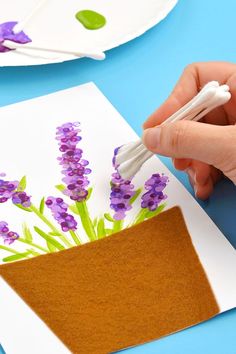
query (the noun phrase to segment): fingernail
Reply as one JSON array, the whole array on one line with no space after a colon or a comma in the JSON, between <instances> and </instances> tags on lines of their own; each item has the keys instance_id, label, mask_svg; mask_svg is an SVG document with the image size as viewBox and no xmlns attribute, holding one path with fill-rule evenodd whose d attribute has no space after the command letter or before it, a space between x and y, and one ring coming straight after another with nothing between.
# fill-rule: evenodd
<instances>
[{"instance_id":1,"label":"fingernail","mask_svg":"<svg viewBox=\"0 0 236 354\"><path fill-rule=\"evenodd\" d=\"M143 135L143 139L144 145L146 145L148 149L153 150L154 150L159 146L160 142L160 140L161 128L157 127L153 128L150 128L145 130Z\"/></svg>"},{"instance_id":2,"label":"fingernail","mask_svg":"<svg viewBox=\"0 0 236 354\"><path fill-rule=\"evenodd\" d=\"M195 197L198 197L198 189L197 185L194 185L194 189Z\"/></svg>"},{"instance_id":3,"label":"fingernail","mask_svg":"<svg viewBox=\"0 0 236 354\"><path fill-rule=\"evenodd\" d=\"M196 181L196 173L192 168L188 168L186 171L189 176L195 185Z\"/></svg>"}]
</instances>

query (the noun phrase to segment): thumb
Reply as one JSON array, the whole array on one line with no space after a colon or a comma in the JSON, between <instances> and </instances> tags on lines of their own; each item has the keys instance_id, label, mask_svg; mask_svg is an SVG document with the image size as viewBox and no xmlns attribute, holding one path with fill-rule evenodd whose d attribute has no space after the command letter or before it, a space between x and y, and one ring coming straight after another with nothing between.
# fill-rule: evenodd
<instances>
[{"instance_id":1,"label":"thumb","mask_svg":"<svg viewBox=\"0 0 236 354\"><path fill-rule=\"evenodd\" d=\"M174 158L189 158L201 161L215 166L223 171L223 172L230 168L232 163L234 164L236 170L236 126L220 126L190 121L179 121L181 122L170 123L165 125L147 129L144 131L143 138L143 142L149 150L162 155Z\"/></svg>"}]
</instances>

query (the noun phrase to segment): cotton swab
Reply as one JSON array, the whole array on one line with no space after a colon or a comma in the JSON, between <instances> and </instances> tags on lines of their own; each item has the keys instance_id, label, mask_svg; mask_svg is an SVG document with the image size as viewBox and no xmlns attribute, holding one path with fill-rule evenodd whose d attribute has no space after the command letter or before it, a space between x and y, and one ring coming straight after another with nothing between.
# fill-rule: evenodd
<instances>
[{"instance_id":1,"label":"cotton swab","mask_svg":"<svg viewBox=\"0 0 236 354\"><path fill-rule=\"evenodd\" d=\"M212 110L228 102L231 97L228 85L222 85L220 86L218 82L213 81L205 85L201 91L190 101L170 117L164 121L161 125L163 125L180 120L192 120L196 121L199 120ZM114 164L118 172L124 180L130 180L139 170L146 161L151 158L154 154L148 150L143 144L141 138L140 140L126 144L117 149L114 159Z\"/></svg>"},{"instance_id":2,"label":"cotton swab","mask_svg":"<svg viewBox=\"0 0 236 354\"><path fill-rule=\"evenodd\" d=\"M24 19L16 24L13 30L14 34L16 34L22 31L25 27L36 14L43 6L48 0L39 0L34 7L27 15Z\"/></svg>"},{"instance_id":3,"label":"cotton swab","mask_svg":"<svg viewBox=\"0 0 236 354\"><path fill-rule=\"evenodd\" d=\"M97 60L101 60L105 59L105 53L101 52L83 51L84 50L79 51L67 49L52 48L40 47L30 45L22 44L22 45L11 41L5 40L2 44L6 47L12 49L33 50L39 51L46 52L65 54L71 55L79 57L88 57Z\"/></svg>"}]
</instances>

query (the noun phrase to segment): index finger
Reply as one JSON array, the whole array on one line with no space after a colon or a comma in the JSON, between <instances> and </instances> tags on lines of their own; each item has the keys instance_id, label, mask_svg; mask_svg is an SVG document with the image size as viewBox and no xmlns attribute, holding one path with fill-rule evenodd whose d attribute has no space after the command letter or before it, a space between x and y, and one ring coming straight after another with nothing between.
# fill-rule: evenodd
<instances>
[{"instance_id":1,"label":"index finger","mask_svg":"<svg viewBox=\"0 0 236 354\"><path fill-rule=\"evenodd\" d=\"M198 82L198 70L196 64L192 64L187 66L184 71L171 94L167 99L146 121L143 126L144 129L150 128L160 124L178 110L188 102L199 92L200 88Z\"/></svg>"}]
</instances>

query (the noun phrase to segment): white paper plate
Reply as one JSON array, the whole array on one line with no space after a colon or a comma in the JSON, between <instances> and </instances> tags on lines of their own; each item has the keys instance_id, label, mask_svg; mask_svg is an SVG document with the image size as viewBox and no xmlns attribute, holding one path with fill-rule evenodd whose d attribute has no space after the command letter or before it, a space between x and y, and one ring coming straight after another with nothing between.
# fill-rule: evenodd
<instances>
[{"instance_id":1,"label":"white paper plate","mask_svg":"<svg viewBox=\"0 0 236 354\"><path fill-rule=\"evenodd\" d=\"M100 50L105 51L120 45L139 36L162 20L172 9L176 4L178 0L69 0L48 0L44 6L39 10L25 28L25 31L33 41L31 45L38 46L71 49L75 50L86 49ZM30 55L28 55L29 51L17 50L6 53L0 53L0 66L8 66L33 65L60 62L77 58L75 56L53 53L30 51ZM38 0L0 0L1 7L0 18L0 23L11 21L21 21L32 9ZM106 17L107 23L103 28L96 30L87 30L76 20L75 15L77 12L86 9L93 10L102 14Z\"/></svg>"}]
</instances>

